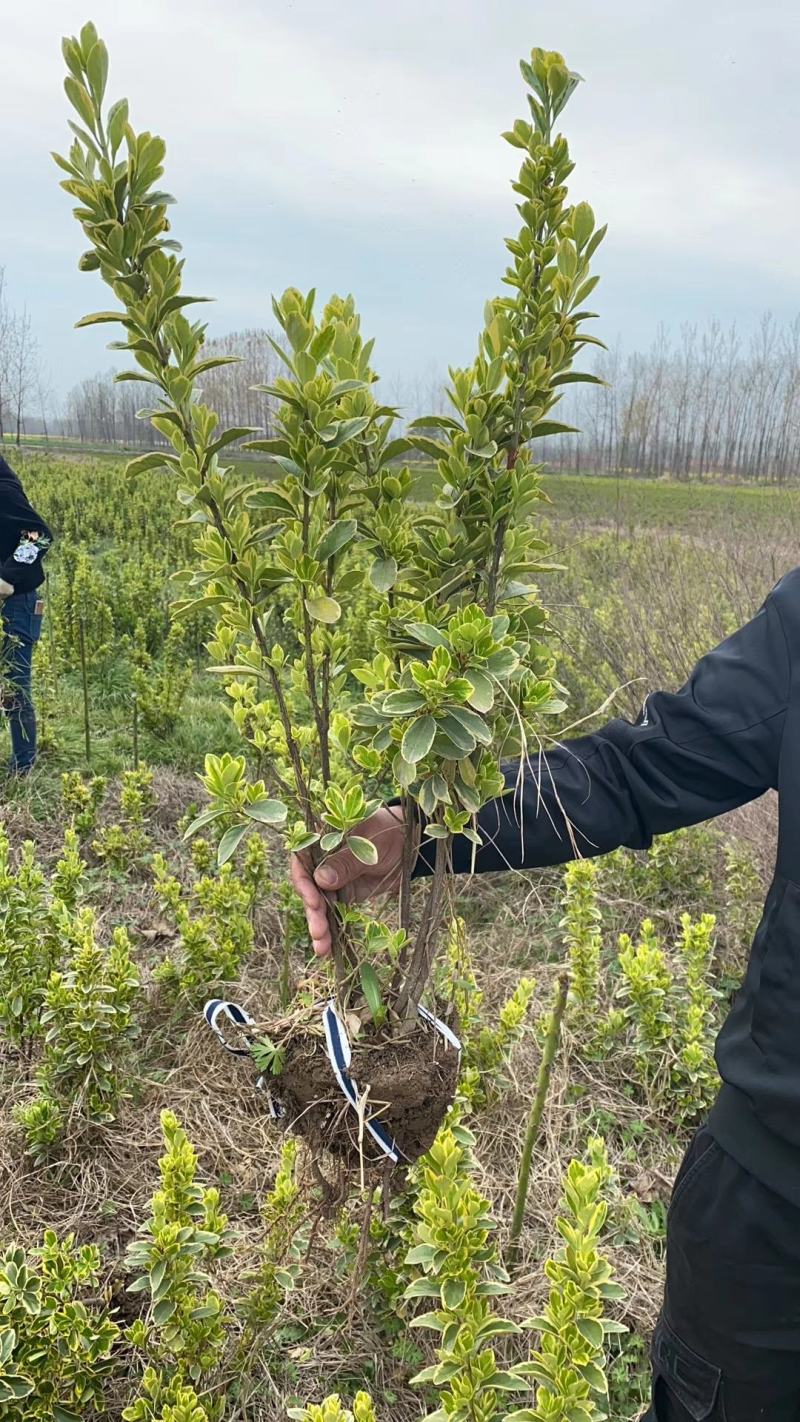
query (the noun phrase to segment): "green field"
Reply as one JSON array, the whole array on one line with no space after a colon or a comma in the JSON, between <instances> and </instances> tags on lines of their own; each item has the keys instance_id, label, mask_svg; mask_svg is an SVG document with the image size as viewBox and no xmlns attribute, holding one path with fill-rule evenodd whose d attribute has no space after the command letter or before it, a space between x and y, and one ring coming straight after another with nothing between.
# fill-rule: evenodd
<instances>
[{"instance_id":1,"label":"green field","mask_svg":"<svg viewBox=\"0 0 800 1422\"><path fill-rule=\"evenodd\" d=\"M15 974L39 972L38 945L58 943L53 926L91 908L94 940L106 951L113 928L124 928L139 982L134 1011L136 1030L119 1061L124 1090L115 1122L91 1130L64 1127L57 1148L30 1156L14 1110L38 1102L47 1051L17 1027L0 1047L0 1173L13 1192L13 1241L32 1252L47 1226L100 1245L103 1271L124 1322L137 1316L124 1256L149 1219L163 1145L158 1113L175 1110L199 1154L198 1178L219 1189L234 1241L231 1260L205 1264L222 1304L223 1338L205 1382L209 1397L226 1399L231 1422L272 1422L299 1400L368 1385L380 1401L382 1422L415 1422L421 1401L410 1379L433 1358L424 1336L407 1332L408 1310L398 1292L413 1195L399 1197L399 1224L375 1219L363 1246L363 1203L357 1198L325 1220L318 1180L310 1217L302 1216L299 1255L281 1234L282 1209L269 1199L282 1141L253 1088L253 1074L218 1051L197 1018L204 997L222 989L267 1014L288 953L293 975L306 982L308 947L277 837L267 834L256 879L239 860L228 878L214 870L214 844L183 842L185 822L203 798L198 778L206 751L237 753L241 746L220 681L206 670L207 619L170 643L170 573L192 558L190 530L175 528L171 483L157 470L126 484L120 458L28 452L20 462L25 484L60 539L50 561L47 630L39 649L37 688L44 736L40 766L28 784L8 788L1 819L12 850L0 843L0 928L18 956L0 953L0 998L13 1002ZM484 1190L502 1232L507 1229L519 1162L519 1142L540 1061L542 1032L565 953L578 974L599 955L592 1028L573 1010L548 1104L522 1239L524 1263L510 1306L517 1321L541 1311L548 1293L543 1263L554 1251L561 1173L602 1134L612 1168L606 1250L626 1293L620 1316L629 1331L610 1352L611 1415L619 1422L638 1417L647 1393L646 1343L660 1292L669 1183L692 1127L693 1113L669 1087L664 1064L684 1048L637 1016L626 995L638 952L662 954L661 987L677 1034L687 968L682 914L717 916L703 972L718 996L704 1031L710 1032L740 969L743 943L758 911L770 830L739 821L667 837L647 856L612 854L583 885L555 871L461 884L452 909L463 922L468 962L482 996L471 1054L482 1086L468 1110ZM571 701L562 726L590 725L615 691L619 709L633 711L645 687L678 684L693 659L755 608L775 576L793 561L797 495L776 490L665 484L557 475L545 478L550 535L561 571L542 576L558 667ZM64 871L55 869L72 823L84 863L76 909L58 907ZM537 982L521 1022L497 1048L492 1033L523 976ZM130 1399L137 1367L124 1350L103 1393L112 1416ZM35 934L18 906L30 891L33 854L42 868ZM154 779L137 801L133 693L138 686L138 761ZM87 763L79 627L85 623L90 756ZM266 467L242 461L242 472L262 478ZM369 652L368 628L352 630ZM73 951L66 936L53 961ZM439 991L457 991L445 972Z\"/></svg>"}]
</instances>

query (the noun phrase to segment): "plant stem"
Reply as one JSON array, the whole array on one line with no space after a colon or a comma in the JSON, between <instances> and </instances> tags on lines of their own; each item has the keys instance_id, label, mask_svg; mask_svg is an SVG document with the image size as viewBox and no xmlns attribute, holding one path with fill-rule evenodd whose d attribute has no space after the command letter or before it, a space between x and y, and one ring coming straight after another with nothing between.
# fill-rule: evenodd
<instances>
[{"instance_id":1,"label":"plant stem","mask_svg":"<svg viewBox=\"0 0 800 1422\"><path fill-rule=\"evenodd\" d=\"M85 748L85 754L87 766L91 760L91 736L88 677L85 638L85 620L82 615L79 620L79 642L82 678Z\"/></svg>"},{"instance_id":2,"label":"plant stem","mask_svg":"<svg viewBox=\"0 0 800 1422\"><path fill-rule=\"evenodd\" d=\"M434 870L415 945L398 1006L399 1013L407 1018L414 1018L417 1014L420 999L431 973L437 947L448 874L452 836L437 838Z\"/></svg>"},{"instance_id":3,"label":"plant stem","mask_svg":"<svg viewBox=\"0 0 800 1422\"><path fill-rule=\"evenodd\" d=\"M283 933L281 974L279 984L279 998L281 1007L285 1009L289 1007L292 995L291 968L291 917L289 909L284 912L282 925Z\"/></svg>"},{"instance_id":4,"label":"plant stem","mask_svg":"<svg viewBox=\"0 0 800 1422\"><path fill-rule=\"evenodd\" d=\"M404 838L401 882L399 896L399 926L407 932L410 925L411 903L411 878L415 853L415 833L416 827L413 803L408 796L403 796L399 810L404 820Z\"/></svg>"},{"instance_id":5,"label":"plant stem","mask_svg":"<svg viewBox=\"0 0 800 1422\"><path fill-rule=\"evenodd\" d=\"M132 728L133 750L133 767L136 772L139 768L139 738L138 721L139 711L138 696L136 692L132 693Z\"/></svg>"},{"instance_id":6,"label":"plant stem","mask_svg":"<svg viewBox=\"0 0 800 1422\"><path fill-rule=\"evenodd\" d=\"M311 619L306 605L305 592L305 584L300 588L301 612L303 627L304 657L308 695L317 731L323 780L326 785L330 782L330 761L327 730L323 709L317 693L317 681L312 642L313 631ZM304 553L310 557L310 497L304 492L303 499L302 536Z\"/></svg>"},{"instance_id":7,"label":"plant stem","mask_svg":"<svg viewBox=\"0 0 800 1422\"><path fill-rule=\"evenodd\" d=\"M567 973L562 973L558 980L553 1010L551 1014L539 1069L536 1092L531 1107L527 1123L519 1174L515 1206L508 1241L508 1254L515 1262L519 1253L519 1240L523 1223L528 1194L533 1150L538 1138L544 1109L549 1091L553 1065L560 1039L569 986Z\"/></svg>"}]
</instances>

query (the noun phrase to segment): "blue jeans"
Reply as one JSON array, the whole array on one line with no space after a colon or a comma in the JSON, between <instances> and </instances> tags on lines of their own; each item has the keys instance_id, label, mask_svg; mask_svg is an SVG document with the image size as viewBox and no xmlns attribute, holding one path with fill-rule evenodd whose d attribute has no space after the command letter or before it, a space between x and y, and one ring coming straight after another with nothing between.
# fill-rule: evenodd
<instances>
[{"instance_id":1,"label":"blue jeans","mask_svg":"<svg viewBox=\"0 0 800 1422\"><path fill-rule=\"evenodd\" d=\"M41 634L43 604L39 592L15 594L2 603L0 611L3 635L0 650L0 682L2 686L2 706L8 718L11 738L11 754L10 769L16 772L25 772L31 769L36 759L37 737L36 717L32 696L32 671L33 649Z\"/></svg>"}]
</instances>

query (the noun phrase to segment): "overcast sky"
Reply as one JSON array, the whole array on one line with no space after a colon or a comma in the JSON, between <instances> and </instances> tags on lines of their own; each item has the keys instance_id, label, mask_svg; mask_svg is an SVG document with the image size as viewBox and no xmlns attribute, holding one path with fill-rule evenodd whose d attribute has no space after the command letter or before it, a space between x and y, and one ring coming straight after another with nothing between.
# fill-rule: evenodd
<instances>
[{"instance_id":1,"label":"overcast sky","mask_svg":"<svg viewBox=\"0 0 800 1422\"><path fill-rule=\"evenodd\" d=\"M599 261L598 334L629 347L649 343L660 321L673 328L714 315L749 329L766 309L787 320L800 312L800 211L798 47L800 16L795 0L418 0L172 0L0 0L0 255L13 305L29 309L57 393L111 362L104 331L74 332L73 323L83 312L104 303L98 278L75 270L83 242L48 152L67 143L60 37L93 17L110 49L110 97L128 96L134 125L159 131L168 141L166 185L178 198L172 225L186 249L190 288L218 299L209 316L212 333L271 322L269 296L289 284L356 293L367 331L377 336L376 364L390 377L413 378L470 358L485 298L499 290L504 238L517 225L509 186L516 155L498 135L526 110L517 61L534 44L560 49L585 80L564 115L576 165L571 194L589 200L610 230Z\"/></svg>"}]
</instances>

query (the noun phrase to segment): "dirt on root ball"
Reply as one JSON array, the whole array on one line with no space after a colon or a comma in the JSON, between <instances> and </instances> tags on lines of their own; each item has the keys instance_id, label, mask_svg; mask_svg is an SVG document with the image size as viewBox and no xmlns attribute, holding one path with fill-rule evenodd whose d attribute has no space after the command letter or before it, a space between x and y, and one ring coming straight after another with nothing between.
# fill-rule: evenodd
<instances>
[{"instance_id":1,"label":"dirt on root ball","mask_svg":"<svg viewBox=\"0 0 800 1422\"><path fill-rule=\"evenodd\" d=\"M415 1161L430 1148L455 1094L459 1069L458 1053L438 1033L419 1024L412 1037L393 1040L353 1042L349 1073L361 1098L368 1086L367 1117L383 1126L400 1151L400 1163ZM313 1147L321 1147L352 1167L385 1165L387 1159L368 1131L360 1131L359 1114L344 1096L337 1082L321 1036L309 1033L295 1036L286 1045L285 1064L272 1092L285 1109L287 1128L303 1136Z\"/></svg>"}]
</instances>

